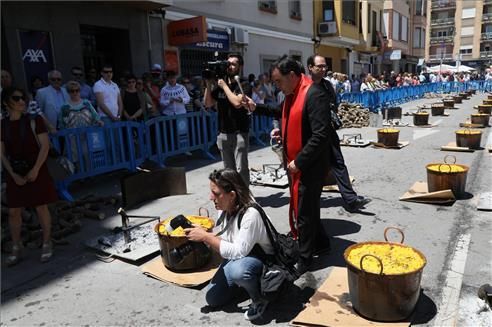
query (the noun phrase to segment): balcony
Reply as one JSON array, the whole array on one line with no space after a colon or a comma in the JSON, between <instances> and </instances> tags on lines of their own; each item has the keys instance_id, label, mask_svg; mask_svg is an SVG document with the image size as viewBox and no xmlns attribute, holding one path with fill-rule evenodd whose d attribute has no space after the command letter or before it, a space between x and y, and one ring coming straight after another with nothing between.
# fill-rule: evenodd
<instances>
[{"instance_id":1,"label":"balcony","mask_svg":"<svg viewBox=\"0 0 492 327\"><path fill-rule=\"evenodd\" d=\"M454 60L452 54L445 53L443 54L430 54L429 57L429 61L440 61L441 59L444 60Z\"/></svg>"},{"instance_id":2,"label":"balcony","mask_svg":"<svg viewBox=\"0 0 492 327\"><path fill-rule=\"evenodd\" d=\"M450 25L455 23L455 18L453 17L447 17L449 18L431 19L431 26L437 26Z\"/></svg>"},{"instance_id":3,"label":"balcony","mask_svg":"<svg viewBox=\"0 0 492 327\"><path fill-rule=\"evenodd\" d=\"M480 54L480 58L492 58L492 51L481 51Z\"/></svg>"},{"instance_id":4,"label":"balcony","mask_svg":"<svg viewBox=\"0 0 492 327\"><path fill-rule=\"evenodd\" d=\"M486 5L492 5L492 0L484 0L483 3L484 7Z\"/></svg>"},{"instance_id":5,"label":"balcony","mask_svg":"<svg viewBox=\"0 0 492 327\"><path fill-rule=\"evenodd\" d=\"M492 41L492 32L484 32L486 33L482 33L481 36L481 40L485 41L490 40L488 41Z\"/></svg>"},{"instance_id":6,"label":"balcony","mask_svg":"<svg viewBox=\"0 0 492 327\"><path fill-rule=\"evenodd\" d=\"M451 9L455 9L456 7L456 1L454 0L433 0L431 4L431 8L432 10Z\"/></svg>"},{"instance_id":7,"label":"balcony","mask_svg":"<svg viewBox=\"0 0 492 327\"><path fill-rule=\"evenodd\" d=\"M452 36L432 36L431 35L430 40L431 45L434 44L451 43L453 43L454 39L454 37Z\"/></svg>"},{"instance_id":8,"label":"balcony","mask_svg":"<svg viewBox=\"0 0 492 327\"><path fill-rule=\"evenodd\" d=\"M492 23L492 13L483 13L482 17L482 21L485 22L487 22Z\"/></svg>"}]
</instances>

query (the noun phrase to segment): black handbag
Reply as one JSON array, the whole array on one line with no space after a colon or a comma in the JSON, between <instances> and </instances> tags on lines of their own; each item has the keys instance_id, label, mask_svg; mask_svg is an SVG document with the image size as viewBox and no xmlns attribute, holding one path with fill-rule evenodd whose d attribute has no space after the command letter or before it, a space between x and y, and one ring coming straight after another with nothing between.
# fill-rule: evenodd
<instances>
[{"instance_id":1,"label":"black handbag","mask_svg":"<svg viewBox=\"0 0 492 327\"><path fill-rule=\"evenodd\" d=\"M262 249L257 243L252 251L257 257L261 258L264 264L262 273L260 277L260 290L262 297L270 301L274 301L292 285L295 280L299 278L299 274L296 269L295 265L299 259L300 255L299 249L297 241L293 239L291 235L278 233L264 211L257 203L250 205L259 212L263 221L269 238L274 250L274 255L266 255ZM239 216L238 223L239 228L242 215Z\"/></svg>"},{"instance_id":2,"label":"black handbag","mask_svg":"<svg viewBox=\"0 0 492 327\"><path fill-rule=\"evenodd\" d=\"M45 162L48 169L50 175L54 181L61 181L71 176L75 171L75 167L73 163L67 158L59 154L59 152L54 148L50 145L50 149L47 158ZM40 144L38 135L36 133L35 121L33 118L30 122L31 128L39 147L41 146Z\"/></svg>"},{"instance_id":3,"label":"black handbag","mask_svg":"<svg viewBox=\"0 0 492 327\"><path fill-rule=\"evenodd\" d=\"M14 173L21 176L26 176L32 168L32 165L30 164L25 160L17 160L11 159L10 162L10 164Z\"/></svg>"}]
</instances>

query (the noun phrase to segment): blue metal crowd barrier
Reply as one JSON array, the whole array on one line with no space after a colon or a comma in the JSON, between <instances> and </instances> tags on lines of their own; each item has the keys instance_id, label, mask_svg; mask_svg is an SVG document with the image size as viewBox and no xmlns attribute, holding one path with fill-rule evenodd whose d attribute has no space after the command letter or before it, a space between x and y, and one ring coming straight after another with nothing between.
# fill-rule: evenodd
<instances>
[{"instance_id":1,"label":"blue metal crowd barrier","mask_svg":"<svg viewBox=\"0 0 492 327\"><path fill-rule=\"evenodd\" d=\"M373 112L375 112L384 107L394 106L423 97L424 94L432 92L437 93L444 93L459 92L470 89L475 89L480 92L492 92L492 81L482 81L454 82L447 82L429 83L413 86L404 86L381 90L361 92L356 92L340 94L338 97L339 102L359 103Z\"/></svg>"},{"instance_id":2,"label":"blue metal crowd barrier","mask_svg":"<svg viewBox=\"0 0 492 327\"><path fill-rule=\"evenodd\" d=\"M209 150L216 143L217 135L217 113L213 112L200 111L174 116L161 116L141 123L135 122L116 122L100 127L77 128L61 130L50 136L53 146L75 164L75 172L65 180L57 182L57 187L60 197L69 201L73 200L68 188L71 183L78 180L121 169L136 171L137 167L147 159L153 160L164 167L166 158L191 151L200 150L208 159L216 160ZM260 138L265 134L270 134L272 118L252 114L250 134L259 144L264 145Z\"/></svg>"}]
</instances>

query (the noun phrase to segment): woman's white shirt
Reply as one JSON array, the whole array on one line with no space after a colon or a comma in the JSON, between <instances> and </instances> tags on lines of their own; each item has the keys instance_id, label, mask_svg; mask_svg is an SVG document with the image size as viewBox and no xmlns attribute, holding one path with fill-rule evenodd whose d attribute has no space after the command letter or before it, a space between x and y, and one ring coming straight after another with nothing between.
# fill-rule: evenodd
<instances>
[{"instance_id":1,"label":"woman's white shirt","mask_svg":"<svg viewBox=\"0 0 492 327\"><path fill-rule=\"evenodd\" d=\"M226 230L220 237L222 240L220 244L220 256L226 259L238 259L247 256L257 242L267 254L273 254L273 248L271 244L264 224L260 214L256 209L251 207L247 209L242 218L239 229L237 224L238 214L230 218L232 220ZM228 219L224 219L223 223L219 227L218 231L222 230L227 224ZM220 210L219 215L220 217L221 211Z\"/></svg>"}]
</instances>

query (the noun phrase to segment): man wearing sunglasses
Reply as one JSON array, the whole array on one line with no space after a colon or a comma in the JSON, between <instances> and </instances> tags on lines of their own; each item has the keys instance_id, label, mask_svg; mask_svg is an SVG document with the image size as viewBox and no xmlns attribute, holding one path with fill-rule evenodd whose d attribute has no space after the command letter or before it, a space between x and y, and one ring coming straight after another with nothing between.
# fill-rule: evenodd
<instances>
[{"instance_id":1,"label":"man wearing sunglasses","mask_svg":"<svg viewBox=\"0 0 492 327\"><path fill-rule=\"evenodd\" d=\"M75 66L71 68L72 79L80 84L80 95L81 99L85 99L89 101L95 108L96 104L96 98L91 86L88 85L84 80L84 73L82 68L78 66Z\"/></svg>"},{"instance_id":2,"label":"man wearing sunglasses","mask_svg":"<svg viewBox=\"0 0 492 327\"><path fill-rule=\"evenodd\" d=\"M51 133L56 132L58 119L61 107L70 98L66 90L62 85L62 73L56 70L53 70L48 73L48 78L50 85L47 86L38 90L36 96L36 100L46 120L48 127L48 129Z\"/></svg>"},{"instance_id":3,"label":"man wearing sunglasses","mask_svg":"<svg viewBox=\"0 0 492 327\"><path fill-rule=\"evenodd\" d=\"M331 135L329 144L330 158L330 164L329 166L338 186L341 195L346 205L346 209L350 212L356 212L369 203L371 199L360 196L355 192L350 181L348 170L345 164L344 158L340 148L340 141L338 135L333 128L329 130ZM329 101L326 107L327 110L334 110L336 113L336 95L332 83L326 78L327 66L325 56L317 55L312 55L307 60L307 66L313 82L322 85L328 95Z\"/></svg>"},{"instance_id":4,"label":"man wearing sunglasses","mask_svg":"<svg viewBox=\"0 0 492 327\"><path fill-rule=\"evenodd\" d=\"M111 64L105 64L101 71L101 79L95 83L93 88L96 98L98 109L105 124L117 121L120 121L123 109L123 105L118 85L112 81L113 75L113 69Z\"/></svg>"}]
</instances>

